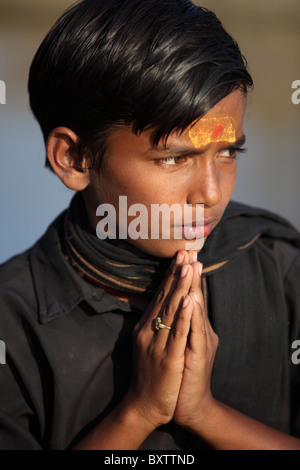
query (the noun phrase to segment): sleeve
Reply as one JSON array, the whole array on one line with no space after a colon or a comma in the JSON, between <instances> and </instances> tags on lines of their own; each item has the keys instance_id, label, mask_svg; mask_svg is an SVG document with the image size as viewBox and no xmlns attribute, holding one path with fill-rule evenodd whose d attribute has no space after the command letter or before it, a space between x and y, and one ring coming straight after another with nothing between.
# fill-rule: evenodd
<instances>
[{"instance_id":1,"label":"sleeve","mask_svg":"<svg viewBox=\"0 0 300 470\"><path fill-rule=\"evenodd\" d=\"M12 364L7 354L7 362L0 365L0 386L1 390L0 411L0 450L43 450L38 441L34 436L38 434L38 424L32 409L30 402L30 398L27 394L25 385L22 381L20 375Z\"/></svg>"},{"instance_id":2,"label":"sleeve","mask_svg":"<svg viewBox=\"0 0 300 470\"><path fill-rule=\"evenodd\" d=\"M14 269L10 269L11 262L0 268L0 339L2 347L2 358L0 366L0 450L39 450L43 447L44 435L43 393L39 369L39 364L33 353L33 328L30 324L30 319L36 310L34 293L28 269L23 268L23 261L18 259L12 263Z\"/></svg>"}]
</instances>

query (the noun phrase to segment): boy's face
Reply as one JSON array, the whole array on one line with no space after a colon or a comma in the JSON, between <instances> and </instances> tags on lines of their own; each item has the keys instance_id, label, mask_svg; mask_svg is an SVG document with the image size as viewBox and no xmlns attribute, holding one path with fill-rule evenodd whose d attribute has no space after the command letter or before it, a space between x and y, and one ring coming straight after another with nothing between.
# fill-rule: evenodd
<instances>
[{"instance_id":1,"label":"boy's face","mask_svg":"<svg viewBox=\"0 0 300 470\"><path fill-rule=\"evenodd\" d=\"M150 254L161 257L173 257L178 250L187 248L187 239L175 239L174 233L179 230L178 223L171 219L170 239L151 239L151 205L156 204L179 204L184 214L184 205L191 205L196 215L196 205L202 204L204 208L204 228L195 228L195 233L205 239L219 222L232 195L235 186L237 170L236 152L230 148L243 146L243 124L245 105L245 97L241 91L236 90L220 102L193 126L180 135L174 133L167 139L166 148L161 142L156 149L150 143L151 131L143 132L137 137L129 128L121 128L113 133L109 139L108 149L100 172L91 171L90 184L84 193L89 219L94 228L100 220L96 215L96 209L100 204L107 203L115 206L117 227L119 218L119 196L127 196L127 207L137 203L146 207L149 215L149 239L127 239L130 243ZM127 217L128 226L140 213Z\"/></svg>"}]
</instances>

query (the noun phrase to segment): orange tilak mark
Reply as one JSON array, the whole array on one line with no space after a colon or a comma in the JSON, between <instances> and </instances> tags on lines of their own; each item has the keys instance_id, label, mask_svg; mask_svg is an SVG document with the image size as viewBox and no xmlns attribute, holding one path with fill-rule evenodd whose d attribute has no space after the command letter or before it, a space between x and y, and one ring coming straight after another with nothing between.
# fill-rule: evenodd
<instances>
[{"instance_id":1,"label":"orange tilak mark","mask_svg":"<svg viewBox=\"0 0 300 470\"><path fill-rule=\"evenodd\" d=\"M223 117L215 118L202 118L191 127L188 133L190 140L194 145L195 147L200 148L215 142L223 142L234 143L236 139L235 131L235 127L234 118L227 116Z\"/></svg>"}]
</instances>

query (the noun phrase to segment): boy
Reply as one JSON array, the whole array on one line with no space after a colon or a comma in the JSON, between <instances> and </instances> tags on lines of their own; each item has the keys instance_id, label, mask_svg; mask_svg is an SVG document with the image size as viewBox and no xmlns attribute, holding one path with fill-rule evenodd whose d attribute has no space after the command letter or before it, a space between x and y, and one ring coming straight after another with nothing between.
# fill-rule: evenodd
<instances>
[{"instance_id":1,"label":"boy","mask_svg":"<svg viewBox=\"0 0 300 470\"><path fill-rule=\"evenodd\" d=\"M236 178L236 155L244 144L243 122L246 93L253 83L239 49L212 12L193 6L189 1L125 0L84 0L64 13L44 40L32 63L29 80L30 103L46 141L47 162L65 185L77 192L68 210L59 217L32 249L1 267L1 336L7 347L7 364L0 369L3 398L0 422L0 447L15 449L132 449L275 448L299 448L299 433L299 374L289 359L290 343L299 336L299 234L286 222L272 214L230 202ZM176 229L182 232L183 225L173 223L169 239L145 237L122 239L118 225L116 239L100 240L96 235L99 204L110 204L119 216L118 196L126 196L130 206L141 202L148 211L154 203L205 208L202 226L193 213L188 230L206 241L201 253L186 249L187 240L175 238ZM127 228L133 220L128 214Z\"/></svg>"}]
</instances>

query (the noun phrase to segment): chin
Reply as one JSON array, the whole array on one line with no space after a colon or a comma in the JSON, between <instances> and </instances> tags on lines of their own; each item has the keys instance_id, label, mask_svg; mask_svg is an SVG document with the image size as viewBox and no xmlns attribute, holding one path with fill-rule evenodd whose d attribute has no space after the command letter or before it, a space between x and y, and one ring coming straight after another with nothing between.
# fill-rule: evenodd
<instances>
[{"instance_id":1,"label":"chin","mask_svg":"<svg viewBox=\"0 0 300 470\"><path fill-rule=\"evenodd\" d=\"M179 240L140 240L142 239L134 240L128 240L128 242L137 248L146 253L153 256L161 258L172 258L176 255L178 251L183 250L190 250L201 251L207 238L207 237L195 240L187 240L183 239Z\"/></svg>"}]
</instances>

